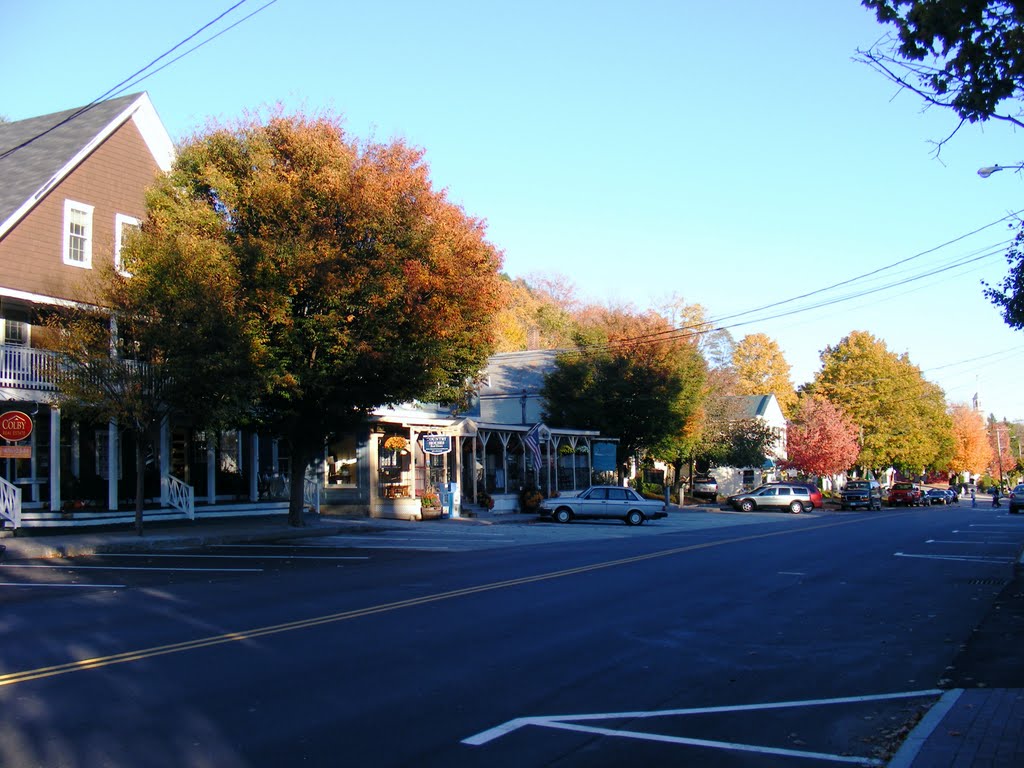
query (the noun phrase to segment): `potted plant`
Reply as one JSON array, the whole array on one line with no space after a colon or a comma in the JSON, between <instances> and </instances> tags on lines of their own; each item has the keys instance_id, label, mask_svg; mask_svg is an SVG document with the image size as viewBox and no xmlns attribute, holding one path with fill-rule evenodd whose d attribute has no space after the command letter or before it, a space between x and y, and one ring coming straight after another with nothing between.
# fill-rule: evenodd
<instances>
[{"instance_id":1,"label":"potted plant","mask_svg":"<svg viewBox=\"0 0 1024 768\"><path fill-rule=\"evenodd\" d=\"M485 491L479 491L477 495L477 504L488 510L492 510L495 505L494 499L490 494Z\"/></svg>"},{"instance_id":2,"label":"potted plant","mask_svg":"<svg viewBox=\"0 0 1024 768\"><path fill-rule=\"evenodd\" d=\"M519 497L519 504L520 512L527 513L535 513L538 509L544 497L539 490L531 488L521 490Z\"/></svg>"},{"instance_id":3,"label":"potted plant","mask_svg":"<svg viewBox=\"0 0 1024 768\"><path fill-rule=\"evenodd\" d=\"M384 441L384 449L388 451L402 451L406 449L408 442L404 437L394 435L387 437Z\"/></svg>"}]
</instances>

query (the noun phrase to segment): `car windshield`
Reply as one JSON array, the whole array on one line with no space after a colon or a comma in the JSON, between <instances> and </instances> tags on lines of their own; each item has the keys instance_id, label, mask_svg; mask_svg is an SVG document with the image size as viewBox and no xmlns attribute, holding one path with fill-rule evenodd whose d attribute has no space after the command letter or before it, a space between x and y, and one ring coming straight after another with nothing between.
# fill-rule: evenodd
<instances>
[{"instance_id":1,"label":"car windshield","mask_svg":"<svg viewBox=\"0 0 1024 768\"><path fill-rule=\"evenodd\" d=\"M861 481L855 481L847 483L847 489L857 489L862 490L868 488L868 483Z\"/></svg>"},{"instance_id":2,"label":"car windshield","mask_svg":"<svg viewBox=\"0 0 1024 768\"><path fill-rule=\"evenodd\" d=\"M909 483L898 483L893 486L893 490L913 490L913 484Z\"/></svg>"}]
</instances>

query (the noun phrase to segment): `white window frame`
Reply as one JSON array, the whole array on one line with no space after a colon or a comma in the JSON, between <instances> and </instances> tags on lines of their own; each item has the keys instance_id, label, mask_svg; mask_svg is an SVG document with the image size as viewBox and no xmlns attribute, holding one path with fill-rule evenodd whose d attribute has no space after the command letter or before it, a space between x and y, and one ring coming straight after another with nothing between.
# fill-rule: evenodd
<instances>
[{"instance_id":1,"label":"white window frame","mask_svg":"<svg viewBox=\"0 0 1024 768\"><path fill-rule=\"evenodd\" d=\"M115 269L123 276L130 277L131 273L125 270L123 267L121 256L123 234L126 226L130 227L141 228L141 220L135 217L119 213L115 215L115 242L114 261Z\"/></svg>"},{"instance_id":2,"label":"white window frame","mask_svg":"<svg viewBox=\"0 0 1024 768\"><path fill-rule=\"evenodd\" d=\"M65 200L64 205L63 254L63 264L70 266L87 269L92 269L93 214L94 206L89 205L71 200ZM84 234L80 236L83 238L83 259L80 261L72 258L70 245L72 236L71 227L71 218L73 210L85 214Z\"/></svg>"},{"instance_id":3,"label":"white window frame","mask_svg":"<svg viewBox=\"0 0 1024 768\"><path fill-rule=\"evenodd\" d=\"M0 325L2 325L3 335L3 345L10 346L28 347L31 343L31 326L26 319L8 317L0 319ZM14 332L16 328L18 332ZM17 336L21 338L14 338Z\"/></svg>"}]
</instances>

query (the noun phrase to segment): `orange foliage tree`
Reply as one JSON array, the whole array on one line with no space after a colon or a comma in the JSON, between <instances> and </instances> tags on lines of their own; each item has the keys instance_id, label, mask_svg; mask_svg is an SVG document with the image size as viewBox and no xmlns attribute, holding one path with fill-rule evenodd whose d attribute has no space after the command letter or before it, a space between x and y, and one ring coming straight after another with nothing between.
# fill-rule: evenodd
<instances>
[{"instance_id":1,"label":"orange foliage tree","mask_svg":"<svg viewBox=\"0 0 1024 768\"><path fill-rule=\"evenodd\" d=\"M244 327L233 353L246 362L240 375L216 382L226 392L247 394L243 414L290 446L290 524L301 525L304 474L331 434L357 426L374 407L418 399L455 403L466 397L492 349L493 315L499 303L500 254L485 238L485 226L432 186L423 152L398 141L387 143L359 142L347 136L337 115L285 115L280 109L228 126L212 126L183 145L170 173L159 181L148 198L146 222L124 260L131 271L129 311L144 312L151 328L166 331L151 342L189 364L179 368L202 378L206 363L189 351L202 348L189 330L201 327L188 318L212 316L219 306L189 306L198 285L216 283L229 301L234 324Z\"/></svg>"},{"instance_id":2,"label":"orange foliage tree","mask_svg":"<svg viewBox=\"0 0 1024 768\"><path fill-rule=\"evenodd\" d=\"M950 416L952 420L954 443L953 455L948 468L955 473L969 472L973 475L982 474L992 462L994 454L989 441L989 437L983 417L979 412L964 404L955 404L950 409Z\"/></svg>"}]
</instances>

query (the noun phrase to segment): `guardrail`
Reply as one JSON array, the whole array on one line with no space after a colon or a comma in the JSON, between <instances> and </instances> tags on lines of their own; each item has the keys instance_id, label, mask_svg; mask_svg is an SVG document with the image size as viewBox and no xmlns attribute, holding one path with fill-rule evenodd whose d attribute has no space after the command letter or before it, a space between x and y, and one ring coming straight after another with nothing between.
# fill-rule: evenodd
<instances>
[{"instance_id":1,"label":"guardrail","mask_svg":"<svg viewBox=\"0 0 1024 768\"><path fill-rule=\"evenodd\" d=\"M168 502L171 507L182 511L190 521L195 519L195 496L193 487L181 480L171 475L165 475L162 479Z\"/></svg>"},{"instance_id":2,"label":"guardrail","mask_svg":"<svg viewBox=\"0 0 1024 768\"><path fill-rule=\"evenodd\" d=\"M14 529L21 528L21 489L0 477L0 518L10 521Z\"/></svg>"}]
</instances>

